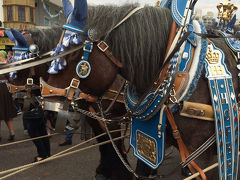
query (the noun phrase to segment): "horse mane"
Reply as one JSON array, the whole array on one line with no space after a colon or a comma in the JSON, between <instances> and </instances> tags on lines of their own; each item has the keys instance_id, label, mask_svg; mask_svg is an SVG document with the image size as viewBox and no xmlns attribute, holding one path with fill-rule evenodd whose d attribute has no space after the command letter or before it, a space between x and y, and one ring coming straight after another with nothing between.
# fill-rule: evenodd
<instances>
[{"instance_id":1,"label":"horse mane","mask_svg":"<svg viewBox=\"0 0 240 180\"><path fill-rule=\"evenodd\" d=\"M153 81L160 72L159 72L162 65L168 41L169 34L172 22L172 18L169 10L170 9L150 6L146 6L139 10L113 31L112 28L122 20L133 9L139 6L138 4L128 4L121 6L106 6L102 5L98 6L90 6L88 13L88 22L86 29L95 29L97 38L106 41L114 55L117 59L123 63L124 68L121 69L121 73L128 81L136 86L138 93L142 93L151 85Z\"/></svg>"},{"instance_id":2,"label":"horse mane","mask_svg":"<svg viewBox=\"0 0 240 180\"><path fill-rule=\"evenodd\" d=\"M58 26L52 26L54 27L46 28L33 28L28 30L28 31L31 35L31 37L33 41L37 46L38 44L39 49L41 54L49 51L56 47L56 46L59 41L62 31L62 27Z\"/></svg>"}]
</instances>

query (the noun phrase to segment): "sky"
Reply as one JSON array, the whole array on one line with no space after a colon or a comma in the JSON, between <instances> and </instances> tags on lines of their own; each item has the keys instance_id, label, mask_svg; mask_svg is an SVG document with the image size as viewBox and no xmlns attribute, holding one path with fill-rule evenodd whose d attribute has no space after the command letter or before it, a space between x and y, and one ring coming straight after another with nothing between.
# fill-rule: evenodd
<instances>
[{"instance_id":1,"label":"sky","mask_svg":"<svg viewBox=\"0 0 240 180\"><path fill-rule=\"evenodd\" d=\"M126 3L139 3L142 5L146 4L151 5L155 5L156 0L117 0L119 1L113 0L87 0L88 3L93 5L104 4L118 4L118 5ZM196 8L202 9L203 11L202 15L205 15L207 11L211 11L217 14L218 9L217 11L216 5L220 3L221 2L229 2L226 0L198 0L198 1L195 7ZM237 14L237 18L240 19L240 0L231 0L232 3L237 5L239 9L238 8Z\"/></svg>"}]
</instances>

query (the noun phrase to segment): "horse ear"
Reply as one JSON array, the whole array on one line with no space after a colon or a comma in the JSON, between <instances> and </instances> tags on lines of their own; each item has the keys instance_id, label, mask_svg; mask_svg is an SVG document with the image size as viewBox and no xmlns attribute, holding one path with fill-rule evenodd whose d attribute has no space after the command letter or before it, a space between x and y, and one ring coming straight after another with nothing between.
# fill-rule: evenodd
<instances>
[{"instance_id":1,"label":"horse ear","mask_svg":"<svg viewBox=\"0 0 240 180\"><path fill-rule=\"evenodd\" d=\"M68 0L62 0L63 9L66 20L72 12L73 10L73 8L72 3Z\"/></svg>"},{"instance_id":2,"label":"horse ear","mask_svg":"<svg viewBox=\"0 0 240 180\"><path fill-rule=\"evenodd\" d=\"M63 27L68 30L79 33L83 33L84 32L84 28L86 24L88 15L88 10L87 1L85 0L75 0L74 3L74 7L73 11L71 15L70 23L69 24L65 24Z\"/></svg>"},{"instance_id":3,"label":"horse ear","mask_svg":"<svg viewBox=\"0 0 240 180\"><path fill-rule=\"evenodd\" d=\"M16 40L11 31L7 30L4 31L5 33L11 41L15 44L16 44Z\"/></svg>"},{"instance_id":4,"label":"horse ear","mask_svg":"<svg viewBox=\"0 0 240 180\"><path fill-rule=\"evenodd\" d=\"M12 28L10 29L12 33L12 34L16 40L16 46L24 48L28 48L29 45L28 44L27 40L25 38L19 31Z\"/></svg>"}]
</instances>

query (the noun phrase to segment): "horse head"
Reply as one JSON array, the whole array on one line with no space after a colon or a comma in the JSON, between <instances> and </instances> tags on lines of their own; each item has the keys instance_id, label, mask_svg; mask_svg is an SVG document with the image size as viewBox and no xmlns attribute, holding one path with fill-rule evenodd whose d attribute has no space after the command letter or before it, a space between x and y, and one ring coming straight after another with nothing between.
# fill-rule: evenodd
<instances>
[{"instance_id":1,"label":"horse head","mask_svg":"<svg viewBox=\"0 0 240 180\"><path fill-rule=\"evenodd\" d=\"M50 29L35 29L37 28L30 29L21 33L14 29L9 30L11 31L6 31L6 33L11 40L16 44L13 48L13 56L10 60L10 62L14 62L19 61L33 57L36 58L41 54L42 55L56 46L57 40L55 39L59 39L59 38L61 34L61 28L59 27L53 27ZM46 73L48 68L48 64L44 64L42 65L41 65L26 69L15 72L10 73L10 77L11 81L14 85L24 85L28 82L27 79L29 78L33 79L34 83L38 84L40 76L46 79L48 78L48 74ZM49 36L50 37L51 35L52 39L50 40Z\"/></svg>"},{"instance_id":2,"label":"horse head","mask_svg":"<svg viewBox=\"0 0 240 180\"><path fill-rule=\"evenodd\" d=\"M117 69L113 63L109 61L106 61L106 57L97 47L97 42L91 43L91 42L85 29L88 13L87 3L84 1L75 1L75 5L70 17L67 16L71 13L66 13L65 7L64 10L67 19L69 17L70 22L62 27L65 29L65 34L60 46L55 49L55 54L57 54L64 50L70 49L77 44L82 44L84 41L89 44L84 47L84 49L67 56L68 57L58 59L53 62L48 72L54 75L51 75L48 81L50 85L60 88L65 88L69 86L73 77L80 78L81 83L79 87L85 92L90 93L94 95L101 95L112 83L115 78L117 73ZM63 66L67 63L67 67Z\"/></svg>"},{"instance_id":3,"label":"horse head","mask_svg":"<svg viewBox=\"0 0 240 180\"><path fill-rule=\"evenodd\" d=\"M155 77L162 65L167 43L172 20L169 10L165 8L151 7L145 7L134 13L122 23L118 26L116 26L126 15L138 6L137 5L126 5L121 7L105 6L90 6L88 10L88 21L82 33L80 30L76 31L77 27L83 29L80 25L76 26L73 21L64 26L68 33L75 30L75 35L72 36L73 40L77 36L85 40L83 49L64 57L66 66L61 70L57 69L58 65L56 61L52 63L52 68L57 71L50 70L50 76L48 81L49 85L60 88L65 88L69 86L73 77L80 80L79 88L84 92L97 96L101 96L105 90L109 88L118 73L131 83L136 85L140 91L144 91L152 82L152 77ZM60 48L68 50L74 48L71 45L66 48ZM73 19L74 12L71 16Z\"/></svg>"}]
</instances>

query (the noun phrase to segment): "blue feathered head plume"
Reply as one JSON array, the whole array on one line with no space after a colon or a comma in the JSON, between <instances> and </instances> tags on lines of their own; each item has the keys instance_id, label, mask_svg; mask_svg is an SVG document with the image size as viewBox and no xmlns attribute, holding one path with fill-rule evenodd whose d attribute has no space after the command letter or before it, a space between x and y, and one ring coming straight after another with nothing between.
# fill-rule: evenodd
<instances>
[{"instance_id":1,"label":"blue feathered head plume","mask_svg":"<svg viewBox=\"0 0 240 180\"><path fill-rule=\"evenodd\" d=\"M84 30L87 21L88 11L87 1L85 0L75 0L74 3L74 8L72 9L69 0L62 0L63 6L67 6L64 11L65 15L66 18L69 13L70 15L70 23L63 26L64 29L66 29L62 43L54 50L53 50L51 55L54 56L59 54L65 50L70 45L77 45L82 43L82 38L81 40L80 34L82 34L87 35L87 34ZM65 59L63 58L59 58L53 61L52 61L51 65L48 71L48 73L52 74L56 74L60 71L58 70L63 70L67 64ZM71 13L70 10L72 10L73 11Z\"/></svg>"},{"instance_id":2,"label":"blue feathered head plume","mask_svg":"<svg viewBox=\"0 0 240 180\"><path fill-rule=\"evenodd\" d=\"M27 40L25 38L19 31L12 28L11 29L12 35L13 35L16 41L16 46L15 46L11 49L15 50L26 51L30 50L28 49L29 47Z\"/></svg>"},{"instance_id":3,"label":"blue feathered head plume","mask_svg":"<svg viewBox=\"0 0 240 180\"><path fill-rule=\"evenodd\" d=\"M11 31L7 30L4 31L5 33L12 42L16 45L17 41L16 43L16 40Z\"/></svg>"},{"instance_id":4,"label":"blue feathered head plume","mask_svg":"<svg viewBox=\"0 0 240 180\"><path fill-rule=\"evenodd\" d=\"M62 0L63 9L65 18L67 19L71 13L72 13L73 9L72 3L68 0Z\"/></svg>"},{"instance_id":5,"label":"blue feathered head plume","mask_svg":"<svg viewBox=\"0 0 240 180\"><path fill-rule=\"evenodd\" d=\"M231 32L233 31L233 28L236 22L236 14L235 14L230 22L228 23L227 28L228 31Z\"/></svg>"},{"instance_id":6,"label":"blue feathered head plume","mask_svg":"<svg viewBox=\"0 0 240 180\"><path fill-rule=\"evenodd\" d=\"M14 52L14 56L11 60L10 58L10 63L23 60L31 57L31 55L29 51L29 46L27 40L25 38L19 31L12 28L11 27L10 31L5 31L7 35L15 44L15 45L12 49ZM17 74L16 71L10 73L10 78L14 79L17 78Z\"/></svg>"},{"instance_id":7,"label":"blue feathered head plume","mask_svg":"<svg viewBox=\"0 0 240 180\"><path fill-rule=\"evenodd\" d=\"M75 0L74 3L74 8L70 18L70 23L68 24L66 24L62 27L64 28L71 31L78 33L84 33L84 29L87 22L88 13L88 9L87 2L86 0Z\"/></svg>"}]
</instances>

